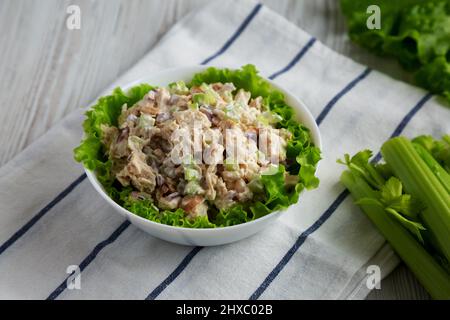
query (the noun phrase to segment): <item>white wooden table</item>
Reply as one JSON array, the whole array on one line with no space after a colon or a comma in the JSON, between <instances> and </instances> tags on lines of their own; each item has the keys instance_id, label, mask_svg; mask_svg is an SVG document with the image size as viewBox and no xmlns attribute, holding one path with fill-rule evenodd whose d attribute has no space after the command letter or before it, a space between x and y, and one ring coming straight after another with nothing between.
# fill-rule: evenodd
<instances>
[{"instance_id":1,"label":"white wooden table","mask_svg":"<svg viewBox=\"0 0 450 320\"><path fill-rule=\"evenodd\" d=\"M54 124L74 109L87 104L104 88L143 56L174 23L191 10L205 5L209 0L103 0L99 1L75 0L0 0L0 109L0 165L5 163L43 134ZM333 49L373 68L389 74L396 78L409 81L409 76L393 61L379 58L352 44L347 37L344 20L337 0L262 0L263 3L313 35ZM401 265L387 278L382 282L381 290L373 290L368 299L426 299L430 297L405 266ZM81 30L69 31L65 25L67 16L66 9L71 3L81 7Z\"/></svg>"}]
</instances>

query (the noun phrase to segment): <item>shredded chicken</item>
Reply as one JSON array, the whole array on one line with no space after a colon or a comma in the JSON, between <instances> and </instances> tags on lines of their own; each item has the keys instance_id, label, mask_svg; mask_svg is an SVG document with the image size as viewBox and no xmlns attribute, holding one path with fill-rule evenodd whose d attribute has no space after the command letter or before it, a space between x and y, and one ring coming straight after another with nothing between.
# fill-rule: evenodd
<instances>
[{"instance_id":1,"label":"shredded chicken","mask_svg":"<svg viewBox=\"0 0 450 320\"><path fill-rule=\"evenodd\" d=\"M289 131L275 129L275 124L279 120L275 114L267 110L261 97L252 98L250 93L241 89L237 90L232 83L217 83L189 88L182 82L177 82L174 86L164 87L152 90L133 106L124 105L117 126L102 126L102 141L113 165L112 170L117 180L124 186L131 186L136 190L131 194L138 199L143 198L152 200L160 209L167 210L183 209L189 218L209 215L209 208L214 207L219 210L252 200L256 191L250 187L250 183L257 181L261 173L275 157L282 163L286 160L285 148L290 136ZM183 154L186 145L181 142L184 138L189 138L188 147L193 149L193 153L188 157ZM257 145L260 141L267 142L263 147ZM175 157L181 155L181 161L174 161ZM235 142L231 149L226 142ZM197 136L199 130L201 135Z\"/></svg>"}]
</instances>

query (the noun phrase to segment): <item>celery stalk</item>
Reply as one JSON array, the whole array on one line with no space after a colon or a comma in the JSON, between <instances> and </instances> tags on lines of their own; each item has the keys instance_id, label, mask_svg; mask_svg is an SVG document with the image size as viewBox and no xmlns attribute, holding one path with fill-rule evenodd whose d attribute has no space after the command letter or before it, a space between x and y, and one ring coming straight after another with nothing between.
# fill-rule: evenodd
<instances>
[{"instance_id":1,"label":"celery stalk","mask_svg":"<svg viewBox=\"0 0 450 320\"><path fill-rule=\"evenodd\" d=\"M418 144L414 143L413 144L413 145L416 151L429 168L434 174L436 177L441 183L449 194L450 194L450 175L436 160L424 147Z\"/></svg>"},{"instance_id":2,"label":"celery stalk","mask_svg":"<svg viewBox=\"0 0 450 320\"><path fill-rule=\"evenodd\" d=\"M360 206L367 216L391 245L393 248L414 274L434 299L450 299L450 276L433 258L415 238L409 232L393 219L379 206L367 204L361 204ZM363 178L349 171L344 171L341 176L341 181L351 193L353 198L357 201L364 198L376 198L377 194L368 184Z\"/></svg>"},{"instance_id":3,"label":"celery stalk","mask_svg":"<svg viewBox=\"0 0 450 320\"><path fill-rule=\"evenodd\" d=\"M385 142L381 150L383 157L392 169L395 174L403 183L408 193L420 200L426 205L428 209L421 213L421 217L429 231L432 233L438 244L440 250L449 262L450 260L450 196L444 187L429 168L416 151L410 141L403 137L398 137Z\"/></svg>"}]
</instances>

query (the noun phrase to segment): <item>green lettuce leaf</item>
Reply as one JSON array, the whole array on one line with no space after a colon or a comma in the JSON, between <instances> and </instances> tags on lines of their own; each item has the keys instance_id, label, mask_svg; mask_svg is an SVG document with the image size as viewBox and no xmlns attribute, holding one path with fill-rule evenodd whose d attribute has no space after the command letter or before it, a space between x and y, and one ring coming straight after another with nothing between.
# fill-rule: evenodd
<instances>
[{"instance_id":1,"label":"green lettuce leaf","mask_svg":"<svg viewBox=\"0 0 450 320\"><path fill-rule=\"evenodd\" d=\"M405 69L413 72L417 84L435 93L442 94L450 102L450 2L446 0L365 0L341 0L342 10L347 19L350 38L355 42L378 54L389 55L395 57ZM376 5L380 7L381 21L381 29L368 29L366 25L369 15L366 11L370 5Z\"/></svg>"}]
</instances>

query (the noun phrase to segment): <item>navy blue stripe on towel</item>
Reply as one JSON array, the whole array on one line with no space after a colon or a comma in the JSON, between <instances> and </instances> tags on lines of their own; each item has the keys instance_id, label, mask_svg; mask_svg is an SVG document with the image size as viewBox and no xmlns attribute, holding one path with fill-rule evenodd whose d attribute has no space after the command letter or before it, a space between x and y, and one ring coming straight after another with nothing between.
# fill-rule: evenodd
<instances>
[{"instance_id":1,"label":"navy blue stripe on towel","mask_svg":"<svg viewBox=\"0 0 450 320\"><path fill-rule=\"evenodd\" d=\"M223 46L223 47L219 49L216 53L205 59L201 64L204 65L208 63L212 60L224 53L242 33L257 14L261 8L263 4L258 3L253 9L250 13L245 19L236 31Z\"/></svg>"},{"instance_id":2,"label":"navy blue stripe on towel","mask_svg":"<svg viewBox=\"0 0 450 320\"><path fill-rule=\"evenodd\" d=\"M194 257L203 247L194 247L186 256L171 274L159 285L146 297L146 300L153 300L157 298L161 292L165 290L167 286L171 284L186 267L191 261Z\"/></svg>"},{"instance_id":3,"label":"navy blue stripe on towel","mask_svg":"<svg viewBox=\"0 0 450 320\"><path fill-rule=\"evenodd\" d=\"M294 66L298 63L298 62L313 45L316 41L316 40L313 36L307 43L299 52L287 66L268 77L271 81L272 80L284 73L288 71Z\"/></svg>"},{"instance_id":4,"label":"navy blue stripe on towel","mask_svg":"<svg viewBox=\"0 0 450 320\"><path fill-rule=\"evenodd\" d=\"M314 223L299 236L294 244L287 252L280 261L251 296L249 299L254 300L258 299L261 294L265 291L270 284L278 275L285 266L290 260L295 253L303 244L309 235L318 229L332 214L346 198L349 194L348 190L343 190L339 195L333 202L330 206Z\"/></svg>"},{"instance_id":5,"label":"navy blue stripe on towel","mask_svg":"<svg viewBox=\"0 0 450 320\"><path fill-rule=\"evenodd\" d=\"M284 268L305 241L308 236L315 231L320 228L321 225L328 220L335 211L346 198L349 194L348 190L343 190L330 206L319 218L315 223L300 235L294 244L283 257L281 260L269 274L262 283L249 298L251 300L257 300L261 295ZM433 95L431 94L426 94L405 116L401 121L392 134L391 138L401 134L406 126L417 113ZM381 159L381 155L379 152L374 159L376 163Z\"/></svg>"},{"instance_id":6,"label":"navy blue stripe on towel","mask_svg":"<svg viewBox=\"0 0 450 320\"><path fill-rule=\"evenodd\" d=\"M127 219L105 240L97 244L87 257L83 260L79 266L81 272L95 259L98 254L102 249L115 241L131 223ZM47 300L53 300L57 298L67 287L67 281L71 275L69 275L47 298Z\"/></svg>"},{"instance_id":7,"label":"navy blue stripe on towel","mask_svg":"<svg viewBox=\"0 0 450 320\"><path fill-rule=\"evenodd\" d=\"M406 126L415 115L423 106L433 95L434 94L428 93L417 103L413 109L411 109L409 113L404 117L400 123L396 128L392 134L391 137L392 138L400 135L403 131ZM381 152L378 152L377 154L372 160L373 163L377 163L381 158Z\"/></svg>"},{"instance_id":8,"label":"navy blue stripe on towel","mask_svg":"<svg viewBox=\"0 0 450 320\"><path fill-rule=\"evenodd\" d=\"M6 241L0 246L0 255L12 245L20 238L44 216L48 212L57 204L63 199L77 186L86 178L86 174L84 173L80 176L59 194L49 203L36 214L24 225L16 232Z\"/></svg>"},{"instance_id":9,"label":"navy blue stripe on towel","mask_svg":"<svg viewBox=\"0 0 450 320\"><path fill-rule=\"evenodd\" d=\"M319 115L316 120L317 125L320 125L324 119L328 114L336 103L347 93L369 74L372 70L370 68L366 68L363 72L354 79L335 96L330 100Z\"/></svg>"}]
</instances>

